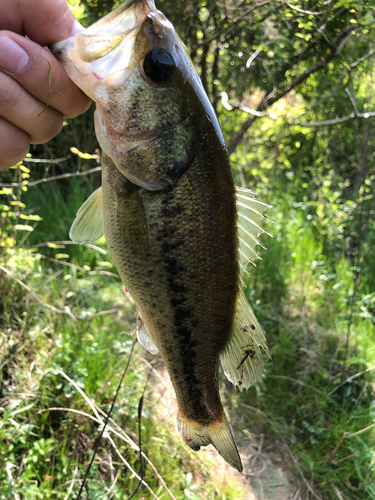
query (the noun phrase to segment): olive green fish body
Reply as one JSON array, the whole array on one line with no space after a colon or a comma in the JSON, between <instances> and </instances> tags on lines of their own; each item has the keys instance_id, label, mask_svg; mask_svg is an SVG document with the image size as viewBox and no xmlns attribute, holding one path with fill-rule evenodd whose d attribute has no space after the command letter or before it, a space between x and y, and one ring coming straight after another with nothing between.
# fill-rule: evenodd
<instances>
[{"instance_id":1,"label":"olive green fish body","mask_svg":"<svg viewBox=\"0 0 375 500\"><path fill-rule=\"evenodd\" d=\"M153 193L136 187L124 178L109 159L104 159L103 185L105 232L109 248L122 278L140 310L143 321L166 363L176 394L180 416L206 424L214 420L223 420L223 412L218 392L216 372L219 354L227 342L231 331L238 286L237 241L237 217L234 190L229 163L224 150L212 147L216 139L207 137L207 141L203 141L188 169L179 179L173 188Z\"/></svg>"},{"instance_id":2,"label":"olive green fish body","mask_svg":"<svg viewBox=\"0 0 375 500\"><path fill-rule=\"evenodd\" d=\"M138 340L152 353L159 351L163 358L175 390L178 410L177 425L183 439L193 450L212 443L228 463L242 471L242 464L220 401L217 376L219 360L227 378L242 390L250 386L263 372L263 362L260 347L267 350L264 334L241 288L240 272L259 255L255 250L259 235L265 231L260 224L264 204L253 197L254 193L234 186L228 155L217 119L185 47L169 22L155 7L152 0L126 0L115 11L72 39L56 44L53 49L73 80L96 101L95 130L103 152L102 186L83 204L69 233L74 242L93 241L105 234L108 247L122 279L137 305L140 316L137 332Z\"/></svg>"}]
</instances>

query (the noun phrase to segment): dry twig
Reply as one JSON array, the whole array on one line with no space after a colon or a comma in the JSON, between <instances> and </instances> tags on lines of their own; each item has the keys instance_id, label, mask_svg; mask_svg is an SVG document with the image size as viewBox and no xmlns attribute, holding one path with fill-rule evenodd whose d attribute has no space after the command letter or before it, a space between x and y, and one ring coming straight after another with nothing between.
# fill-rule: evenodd
<instances>
[{"instance_id":1,"label":"dry twig","mask_svg":"<svg viewBox=\"0 0 375 500\"><path fill-rule=\"evenodd\" d=\"M51 242L46 242L37 244L30 247L25 248L27 249L31 249L43 247L48 246L46 247L51 247L51 245L80 245L88 247L93 249L105 255L107 254L106 250L105 250L98 246L91 243L76 243L72 241L49 241Z\"/></svg>"},{"instance_id":2,"label":"dry twig","mask_svg":"<svg viewBox=\"0 0 375 500\"><path fill-rule=\"evenodd\" d=\"M49 159L45 159L31 158L26 157L21 161L25 162L38 163L53 164L62 162L67 160L71 158L71 156L67 156L62 158Z\"/></svg>"},{"instance_id":3,"label":"dry twig","mask_svg":"<svg viewBox=\"0 0 375 500\"><path fill-rule=\"evenodd\" d=\"M72 320L76 320L75 316L68 310L62 310L55 307L45 302L34 292L24 283L13 275L10 271L1 265L0 264L0 269L13 279L15 281L26 290L33 296L35 300L43 306L48 308L55 312L62 314L67 314Z\"/></svg>"},{"instance_id":4,"label":"dry twig","mask_svg":"<svg viewBox=\"0 0 375 500\"><path fill-rule=\"evenodd\" d=\"M20 183L0 183L0 187L14 188L26 186L28 187L32 187L39 184L57 180L75 177L85 176L95 172L98 172L102 170L102 167L96 167L87 171L79 172L62 174L54 176L48 177L43 178L35 181L27 182L29 181L24 181Z\"/></svg>"},{"instance_id":5,"label":"dry twig","mask_svg":"<svg viewBox=\"0 0 375 500\"><path fill-rule=\"evenodd\" d=\"M91 401L81 388L67 375L61 370L48 369L46 373L51 372L58 373L71 383L76 390L80 393L93 412L95 416L93 416L85 412L69 408L61 408L55 407L38 411L41 413L47 411L67 411L85 416L85 417L89 418L97 423L101 426L104 426L104 421L100 415L101 414L105 419L108 415ZM123 463L127 464L126 460L121 455L108 433L113 433L119 438L127 443L134 451L139 452L139 447L116 423L111 417L107 420L115 426L113 427L107 424L105 436L110 442ZM150 466L163 487L167 492L172 500L177 500L174 496L159 473L154 465L144 452L142 450L142 456ZM146 486L148 490L152 493L154 498L158 498L147 484L142 479L142 484ZM129 469L140 481L140 478L134 470L129 465Z\"/></svg>"}]
</instances>

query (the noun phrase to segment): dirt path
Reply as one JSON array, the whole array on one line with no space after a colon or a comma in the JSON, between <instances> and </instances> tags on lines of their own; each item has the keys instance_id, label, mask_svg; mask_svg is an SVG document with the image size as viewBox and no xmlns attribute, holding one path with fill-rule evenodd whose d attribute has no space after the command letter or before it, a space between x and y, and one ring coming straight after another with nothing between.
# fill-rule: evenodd
<instances>
[{"instance_id":1,"label":"dirt path","mask_svg":"<svg viewBox=\"0 0 375 500\"><path fill-rule=\"evenodd\" d=\"M225 477L232 482L244 485L248 488L248 495L246 500L302 500L296 482L289 472L283 468L284 456L274 447L274 438L268 438L262 434L256 435L256 429L250 429L252 435L244 440L244 434L234 429L234 436L239 449L244 469L243 473L240 473L228 465L219 455L212 445L201 449L199 453L207 456L211 462L215 464L215 474ZM157 369L158 375L154 371L153 384L153 397L155 404L154 409L157 413L159 419L168 423L171 427L171 432L178 433L175 429L175 422L176 408L174 392L165 367L161 364Z\"/></svg>"}]
</instances>

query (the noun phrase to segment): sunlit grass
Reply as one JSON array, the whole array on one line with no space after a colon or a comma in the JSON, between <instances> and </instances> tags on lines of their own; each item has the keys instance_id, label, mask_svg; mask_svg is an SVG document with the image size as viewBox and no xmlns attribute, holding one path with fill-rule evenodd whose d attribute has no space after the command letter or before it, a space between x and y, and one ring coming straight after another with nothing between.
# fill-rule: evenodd
<instances>
[{"instance_id":1,"label":"sunlit grass","mask_svg":"<svg viewBox=\"0 0 375 500\"><path fill-rule=\"evenodd\" d=\"M267 257L253 270L248 289L250 298L253 297L254 305L265 326L272 359L266 363L265 373L258 387L240 395L240 401L262 409L272 420L286 439L298 460L304 474L309 481L313 478L322 498L335 498L335 486L350 499L354 491L359 499L364 491L364 498L374 498L374 471L373 453L375 442L374 372L375 360L374 335L374 323L371 317L371 295L364 296L364 289L358 286L354 297L354 269L343 256L335 259L324 254L323 241L306 219L302 210L282 225L276 213L276 238L267 242L271 254L283 268L281 272L288 287L278 286L277 280L273 289L273 265L267 266ZM273 432L266 420L263 425L267 432ZM256 285L255 293L251 293L252 283Z\"/></svg>"},{"instance_id":2,"label":"sunlit grass","mask_svg":"<svg viewBox=\"0 0 375 500\"><path fill-rule=\"evenodd\" d=\"M3 465L0 470L0 499L24 494L25 498L66 498L77 494L100 431L105 413L109 411L122 374L128 361L133 341L131 336L135 323L135 305L125 296L123 284L117 277L99 274L103 269L103 253L91 249L65 261L79 267L62 266L44 259L37 252L10 254L3 264L34 291L41 302L35 302L19 284L9 279L3 293L3 307L10 328L7 337L3 337L1 348L3 398L0 402L2 417L0 425L0 459ZM142 414L142 449L146 456L144 483L137 497L186 499L246 498L243 486L225 477L216 478L213 466L184 445L175 431L171 432L171 422L159 423L152 398L153 379L148 384ZM114 407L108 429L103 438L89 476L85 494L87 498L127 498L137 486L140 469L138 446L138 406L150 373L149 364L138 360L146 353L138 345ZM43 247L46 255L62 249ZM45 304L57 306L62 312L54 313ZM63 313L67 307L76 320Z\"/></svg>"},{"instance_id":3,"label":"sunlit grass","mask_svg":"<svg viewBox=\"0 0 375 500\"><path fill-rule=\"evenodd\" d=\"M67 226L88 194L76 184L67 196L67 204L59 187L55 186L51 202L46 189L30 192L29 203L38 206L43 219L25 242L27 249L12 247L2 257L2 265L37 295L32 295L9 276L2 278L1 298L4 330L1 341L2 419L0 425L0 499L15 494L33 495L37 498L63 498L76 495L102 425L78 388L103 412L108 412L130 352L135 321L135 306L127 297L106 248L67 245ZM348 498L375 498L373 452L375 444L374 384L375 347L371 279L365 275L355 288L355 269L344 254L328 252L312 220L307 218L305 205L291 207L288 198L268 214L276 222L268 228L274 237L262 237L268 249L246 279L248 296L265 329L272 359L267 361L263 377L249 391L239 394L226 382L224 397L231 422L239 433L264 432L268 446L283 453L285 464L302 485L312 484L322 498L337 498L335 487ZM155 412L151 381L147 389L142 415L143 450L176 499L247 499L246 487L228 477L216 477L214 468L202 453L193 453L181 442L172 422L161 423ZM139 452L117 436L105 435L89 477L87 498L127 498L136 487L138 479L129 472L120 455L138 475L140 468ZM149 374L149 366L134 357L111 415L116 423L138 445L138 405ZM144 480L160 499L170 497L152 467L146 467ZM143 485L136 499L151 493ZM139 346L136 355L147 356ZM250 411L242 403L261 412Z\"/></svg>"}]
</instances>

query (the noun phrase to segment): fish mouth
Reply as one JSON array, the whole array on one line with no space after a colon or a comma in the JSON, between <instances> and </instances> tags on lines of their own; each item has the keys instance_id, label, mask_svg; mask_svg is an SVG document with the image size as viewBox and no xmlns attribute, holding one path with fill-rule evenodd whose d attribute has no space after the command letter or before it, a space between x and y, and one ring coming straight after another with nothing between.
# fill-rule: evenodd
<instances>
[{"instance_id":1,"label":"fish mouth","mask_svg":"<svg viewBox=\"0 0 375 500\"><path fill-rule=\"evenodd\" d=\"M121 49L121 52L127 52L129 46L129 42L132 43L140 26L153 8L155 8L153 0L126 0L121 5L92 25L84 31L75 35L75 44L78 54L82 61L89 63L96 61L103 58L116 49ZM113 65L113 56L111 60ZM118 69L113 70L118 72Z\"/></svg>"},{"instance_id":2,"label":"fish mouth","mask_svg":"<svg viewBox=\"0 0 375 500\"><path fill-rule=\"evenodd\" d=\"M121 5L89 27L70 38L53 44L50 48L53 53L61 63L72 80L91 98L96 102L95 91L97 84L104 81L109 85L118 85L124 83L135 66L132 56L135 40L140 27L150 12L157 11L153 0L125 0Z\"/></svg>"}]
</instances>

